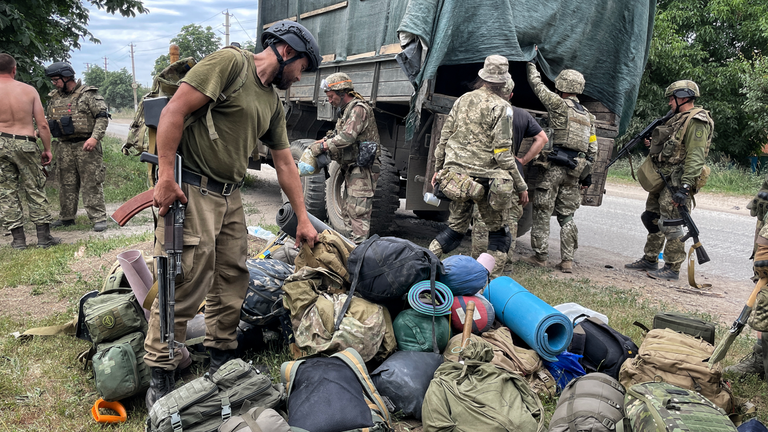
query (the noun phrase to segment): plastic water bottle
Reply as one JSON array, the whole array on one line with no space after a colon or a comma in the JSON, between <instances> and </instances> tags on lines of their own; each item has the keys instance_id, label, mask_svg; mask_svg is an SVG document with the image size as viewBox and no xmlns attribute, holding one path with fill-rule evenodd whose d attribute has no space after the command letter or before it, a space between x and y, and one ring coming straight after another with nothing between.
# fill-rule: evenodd
<instances>
[{"instance_id":1,"label":"plastic water bottle","mask_svg":"<svg viewBox=\"0 0 768 432\"><path fill-rule=\"evenodd\" d=\"M440 205L441 203L441 199L437 198L434 194L428 192L424 194L424 199L423 197L424 202L431 205L436 207Z\"/></svg>"},{"instance_id":2,"label":"plastic water bottle","mask_svg":"<svg viewBox=\"0 0 768 432\"><path fill-rule=\"evenodd\" d=\"M663 252L660 252L658 256L658 260L660 261L663 260Z\"/></svg>"}]
</instances>

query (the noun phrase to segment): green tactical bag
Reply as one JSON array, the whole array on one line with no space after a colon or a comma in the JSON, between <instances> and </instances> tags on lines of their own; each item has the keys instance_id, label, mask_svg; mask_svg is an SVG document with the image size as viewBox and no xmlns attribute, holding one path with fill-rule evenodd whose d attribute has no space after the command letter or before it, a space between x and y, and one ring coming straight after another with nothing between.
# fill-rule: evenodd
<instances>
[{"instance_id":1,"label":"green tactical bag","mask_svg":"<svg viewBox=\"0 0 768 432\"><path fill-rule=\"evenodd\" d=\"M143 311L131 289L120 287L104 291L98 295L87 300L83 305L83 313L85 325L92 341L96 345L106 341L113 341L127 334L139 331L146 331L146 322Z\"/></svg>"},{"instance_id":2,"label":"green tactical bag","mask_svg":"<svg viewBox=\"0 0 768 432\"><path fill-rule=\"evenodd\" d=\"M272 384L268 376L263 375L250 364L237 358L225 363L212 377L207 374L184 385L158 400L152 407L147 418L145 431L150 432L212 432L217 430L221 424L228 420L248 400L252 406L274 408L283 403L284 397L282 386Z\"/></svg>"},{"instance_id":3,"label":"green tactical bag","mask_svg":"<svg viewBox=\"0 0 768 432\"><path fill-rule=\"evenodd\" d=\"M635 385L629 388L625 397L625 410L633 432L737 432L737 429L723 410L698 393L663 382L649 382Z\"/></svg>"},{"instance_id":4,"label":"green tactical bag","mask_svg":"<svg viewBox=\"0 0 768 432\"><path fill-rule=\"evenodd\" d=\"M117 401L128 397L148 388L150 381L150 370L144 361L144 346L145 332L139 331L127 335L115 341L102 343L96 346L96 353L92 359L95 380L98 393L104 401Z\"/></svg>"},{"instance_id":5,"label":"green tactical bag","mask_svg":"<svg viewBox=\"0 0 768 432\"><path fill-rule=\"evenodd\" d=\"M244 405L239 416L232 417L219 427L218 432L291 432L290 427L284 418L276 411L272 409L263 407L256 407L245 409L247 405Z\"/></svg>"}]
</instances>

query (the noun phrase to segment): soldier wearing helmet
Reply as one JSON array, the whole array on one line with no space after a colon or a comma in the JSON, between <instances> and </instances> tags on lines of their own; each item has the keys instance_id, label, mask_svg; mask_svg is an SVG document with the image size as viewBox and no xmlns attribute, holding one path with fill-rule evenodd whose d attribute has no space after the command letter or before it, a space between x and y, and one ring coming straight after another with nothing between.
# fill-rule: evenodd
<instances>
[{"instance_id":1,"label":"soldier wearing helmet","mask_svg":"<svg viewBox=\"0 0 768 432\"><path fill-rule=\"evenodd\" d=\"M692 197L706 181L709 171L705 164L714 131L714 123L708 111L695 104L695 100L700 96L699 87L695 82L688 80L680 80L669 85L664 92L669 106L675 114L662 126L656 128L648 145L650 146L649 157L654 171L661 171L675 191L672 192L661 183L661 187L648 193L645 212L641 215L641 219L648 232L643 258L624 266L630 269L647 271L650 277L665 280L677 280L682 262L685 258L685 244L677 240L684 235L681 226L666 226L662 224L664 220L680 218L677 206L685 205L690 210ZM664 267L658 268L658 255L663 249Z\"/></svg>"},{"instance_id":2,"label":"soldier wearing helmet","mask_svg":"<svg viewBox=\"0 0 768 432\"><path fill-rule=\"evenodd\" d=\"M51 227L57 227L74 225L78 206L79 197L81 193L86 214L94 225L94 231L100 232L107 229L107 217L102 185L105 178L105 171L101 141L105 134L109 121L108 107L103 97L95 86L85 86L79 80L75 80L75 72L69 63L56 61L45 69L46 76L50 78L56 88L49 94L50 100L46 113L52 136L59 140L54 149L59 181L59 198L61 209L58 220L52 223Z\"/></svg>"},{"instance_id":3,"label":"soldier wearing helmet","mask_svg":"<svg viewBox=\"0 0 768 432\"><path fill-rule=\"evenodd\" d=\"M581 199L580 189L587 189L591 184L591 166L597 154L597 143L595 133L594 117L579 101L577 96L584 91L585 80L582 74L572 69L562 70L555 79L556 92L550 91L542 81L534 63L527 63L528 83L549 113L549 122L552 129L552 149L542 163L542 171L533 202L533 225L531 231L531 243L535 255L523 258L527 263L543 267L547 264L550 220L551 215L555 215L560 226L561 261L558 266L563 273L571 273L573 268L573 259L578 246L578 229L573 218L575 211L579 208Z\"/></svg>"},{"instance_id":4,"label":"soldier wearing helmet","mask_svg":"<svg viewBox=\"0 0 768 432\"><path fill-rule=\"evenodd\" d=\"M476 203L480 219L488 229L488 241L487 252L495 258L495 265L491 273L492 277L500 276L504 268L511 243L511 235L507 225L508 215L516 194L522 207L528 203L527 185L518 170L514 153L513 132L514 116L512 106L507 102L510 92L504 90L511 78L508 69L508 59L499 55L492 55L487 57L473 85L474 90L463 95L456 100L443 126L440 139L435 150L435 174L431 182L451 199L448 224L428 246L439 258L457 248L466 234L472 219L472 208Z\"/></svg>"},{"instance_id":5,"label":"soldier wearing helmet","mask_svg":"<svg viewBox=\"0 0 768 432\"><path fill-rule=\"evenodd\" d=\"M321 83L321 88L325 93L329 102L340 114L334 130L324 138L312 144L311 149L314 156L328 152L331 158L339 163L345 180L345 191L343 195L342 216L346 229L350 234L353 241L358 244L368 238L373 204L373 198L380 173L380 157L381 153L379 136L373 109L360 94L354 91L353 82L347 74L340 72L329 75ZM360 155L370 151L370 163L362 163ZM371 143L376 143L374 150Z\"/></svg>"},{"instance_id":6,"label":"soldier wearing helmet","mask_svg":"<svg viewBox=\"0 0 768 432\"><path fill-rule=\"evenodd\" d=\"M280 184L297 214L296 246L306 242L311 248L318 237L305 209L300 180L290 149L283 106L275 88L286 89L301 78L303 72L316 71L321 60L318 46L313 35L302 24L284 20L268 28L262 35L263 52L255 54L233 47L226 47L202 59L182 78L178 89L162 111L157 129L158 179L154 189L154 203L159 209L159 215L164 216L176 199L185 205L184 237L195 241L184 245L182 257L184 277L176 286L175 326L177 335L183 335L188 320L192 319L203 300L206 305L206 346L211 358L209 373L213 373L223 364L235 357L237 345L236 332L242 304L248 287L249 273L245 263L247 248L247 232L240 190L247 169L248 159L259 141L269 148ZM145 344L145 362L150 366L151 379L145 402L148 409L160 398L172 391L175 385L174 372L181 362L180 354L169 359L168 344L161 342L158 306L156 301L152 307ZM201 116L184 128L185 120L195 112L218 99L209 114L217 135L209 133L207 116ZM177 152L183 156L182 186L178 187L174 177L174 162ZM241 86L224 100L219 97L239 82ZM163 223L156 226L155 238L164 239ZM156 243L155 254L163 254L162 241Z\"/></svg>"}]
</instances>

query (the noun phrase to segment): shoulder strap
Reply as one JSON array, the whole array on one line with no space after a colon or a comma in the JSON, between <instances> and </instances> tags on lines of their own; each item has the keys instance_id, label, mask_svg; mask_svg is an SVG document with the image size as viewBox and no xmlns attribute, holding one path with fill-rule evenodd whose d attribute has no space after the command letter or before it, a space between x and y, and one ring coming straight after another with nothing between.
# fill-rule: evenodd
<instances>
[{"instance_id":1,"label":"shoulder strap","mask_svg":"<svg viewBox=\"0 0 768 432\"><path fill-rule=\"evenodd\" d=\"M293 361L285 362L281 365L281 380L284 384L286 389L286 395L290 397L290 392L293 385L298 367L306 360L302 359Z\"/></svg>"},{"instance_id":2,"label":"shoulder strap","mask_svg":"<svg viewBox=\"0 0 768 432\"><path fill-rule=\"evenodd\" d=\"M338 330L345 314L349 307L356 288L358 283L360 272L365 255L368 249L379 237L376 233L358 247L362 247L360 254L360 258L356 264L352 277L351 286L347 294L348 296L340 311L336 321L334 331Z\"/></svg>"},{"instance_id":3,"label":"shoulder strap","mask_svg":"<svg viewBox=\"0 0 768 432\"><path fill-rule=\"evenodd\" d=\"M379 394L368 373L364 361L354 349L348 348L330 356L338 358L343 361L352 369L358 378L365 394L378 408L379 414L388 426L390 423L390 419L389 412L385 403Z\"/></svg>"},{"instance_id":4,"label":"shoulder strap","mask_svg":"<svg viewBox=\"0 0 768 432\"><path fill-rule=\"evenodd\" d=\"M683 138L691 121L699 112L704 111L706 111L702 108L694 108L689 111L688 110L688 115L683 124L680 130L682 131L681 139Z\"/></svg>"}]
</instances>

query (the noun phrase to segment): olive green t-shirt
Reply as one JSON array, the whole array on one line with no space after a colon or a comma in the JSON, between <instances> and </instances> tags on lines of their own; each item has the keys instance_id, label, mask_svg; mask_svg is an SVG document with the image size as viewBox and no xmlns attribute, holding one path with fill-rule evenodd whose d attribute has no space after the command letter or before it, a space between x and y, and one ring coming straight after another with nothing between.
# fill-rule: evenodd
<instances>
[{"instance_id":1,"label":"olive green t-shirt","mask_svg":"<svg viewBox=\"0 0 768 432\"><path fill-rule=\"evenodd\" d=\"M179 147L185 169L204 175L220 182L230 183L239 182L246 174L248 159L259 140L269 148L275 150L289 148L284 111L276 90L271 86L263 85L257 75L253 60L249 57L247 79L243 87L212 109L212 117L219 139L211 141L204 115L185 129ZM214 101L230 86L235 85L242 68L242 53L232 49L223 49L209 55L191 69L182 80Z\"/></svg>"}]
</instances>

